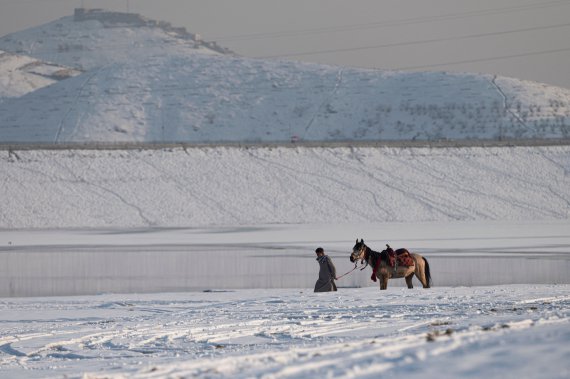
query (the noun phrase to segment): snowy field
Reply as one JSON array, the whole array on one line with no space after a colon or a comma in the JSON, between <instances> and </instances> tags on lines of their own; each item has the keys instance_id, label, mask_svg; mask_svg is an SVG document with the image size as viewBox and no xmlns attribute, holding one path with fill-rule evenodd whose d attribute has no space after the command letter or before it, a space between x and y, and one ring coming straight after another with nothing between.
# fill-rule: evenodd
<instances>
[{"instance_id":1,"label":"snowy field","mask_svg":"<svg viewBox=\"0 0 570 379\"><path fill-rule=\"evenodd\" d=\"M5 299L1 300L0 378L221 378L355 378L399 377L428 379L445 378L568 378L570 374L570 285L505 285L488 287L435 287L430 290L394 288L381 292L376 288L339 289L337 293L314 293L309 289L268 289L136 295L107 295L70 297Z\"/></svg>"}]
</instances>

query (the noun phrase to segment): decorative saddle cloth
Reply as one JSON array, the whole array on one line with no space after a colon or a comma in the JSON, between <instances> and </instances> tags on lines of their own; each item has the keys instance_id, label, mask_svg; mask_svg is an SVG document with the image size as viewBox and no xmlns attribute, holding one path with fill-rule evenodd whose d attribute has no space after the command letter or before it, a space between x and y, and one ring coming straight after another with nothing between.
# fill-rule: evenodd
<instances>
[{"instance_id":1,"label":"decorative saddle cloth","mask_svg":"<svg viewBox=\"0 0 570 379\"><path fill-rule=\"evenodd\" d=\"M408 250L404 248L398 249L394 251L392 248L388 247L385 251L387 256L387 262L390 267L401 266L409 267L410 266L414 266L414 261L411 255Z\"/></svg>"}]
</instances>

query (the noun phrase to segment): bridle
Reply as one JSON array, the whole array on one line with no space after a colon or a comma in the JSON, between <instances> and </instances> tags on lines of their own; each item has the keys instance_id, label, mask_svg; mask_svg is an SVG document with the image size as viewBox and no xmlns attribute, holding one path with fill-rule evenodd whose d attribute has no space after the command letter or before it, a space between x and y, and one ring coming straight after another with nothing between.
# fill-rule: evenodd
<instances>
[{"instance_id":1,"label":"bridle","mask_svg":"<svg viewBox=\"0 0 570 379\"><path fill-rule=\"evenodd\" d=\"M361 246L356 256L355 257L355 253L354 249L353 252L351 255L354 259L355 262L359 260L361 261L361 264L366 261L367 262L366 252L367 250L367 246L363 243L361 243Z\"/></svg>"},{"instance_id":2,"label":"bridle","mask_svg":"<svg viewBox=\"0 0 570 379\"><path fill-rule=\"evenodd\" d=\"M367 251L367 246L363 243L360 244L362 245L360 248L356 257L354 257L355 267L353 270L357 268L358 264L358 260L360 260L360 264L363 265L364 263L364 266L360 268L361 271L365 269L369 264L368 262ZM354 249L351 255L352 258L355 254Z\"/></svg>"}]
</instances>

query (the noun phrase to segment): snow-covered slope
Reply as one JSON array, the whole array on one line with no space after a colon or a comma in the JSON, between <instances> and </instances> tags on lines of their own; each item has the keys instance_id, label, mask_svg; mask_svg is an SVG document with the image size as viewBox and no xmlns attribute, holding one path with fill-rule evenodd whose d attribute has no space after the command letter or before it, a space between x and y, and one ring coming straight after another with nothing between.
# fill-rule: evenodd
<instances>
[{"instance_id":1,"label":"snow-covered slope","mask_svg":"<svg viewBox=\"0 0 570 379\"><path fill-rule=\"evenodd\" d=\"M0 103L9 98L19 97L36 90L50 85L64 79L78 75L80 71L56 64L41 61L31 57L13 54L0 50Z\"/></svg>"},{"instance_id":2,"label":"snow-covered slope","mask_svg":"<svg viewBox=\"0 0 570 379\"><path fill-rule=\"evenodd\" d=\"M133 15L102 12L90 17L66 17L45 25L1 38L0 48L20 52L61 64L86 69L84 74L0 105L0 141L7 142L242 142L282 142L297 139L311 141L423 140L459 139L570 138L570 90L514 79L477 74L420 73L375 71L281 61L253 60L228 54L216 45L203 43L196 35Z\"/></svg>"},{"instance_id":3,"label":"snow-covered slope","mask_svg":"<svg viewBox=\"0 0 570 379\"><path fill-rule=\"evenodd\" d=\"M0 155L0 200L0 228L135 227L161 227L229 225L402 222L492 220L564 220L570 218L570 146L554 147L405 149L393 148L203 148L163 150L95 151L19 151Z\"/></svg>"}]
</instances>

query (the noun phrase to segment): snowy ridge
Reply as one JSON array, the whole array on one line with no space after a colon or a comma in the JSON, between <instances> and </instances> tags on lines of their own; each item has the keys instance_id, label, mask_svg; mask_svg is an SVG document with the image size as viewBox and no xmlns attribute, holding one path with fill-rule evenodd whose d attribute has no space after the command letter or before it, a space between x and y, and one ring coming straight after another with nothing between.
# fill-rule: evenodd
<instances>
[{"instance_id":1,"label":"snowy ridge","mask_svg":"<svg viewBox=\"0 0 570 379\"><path fill-rule=\"evenodd\" d=\"M64 17L49 23L0 37L0 48L14 53L22 54L86 71L112 63L126 63L143 60L149 57L173 54L178 52L208 54L231 54L231 52L212 43L202 41L199 36L188 32L183 28L175 28L165 22L148 20L138 15L98 10L86 10L84 16L77 13L82 9L76 9L76 15Z\"/></svg>"}]
</instances>

